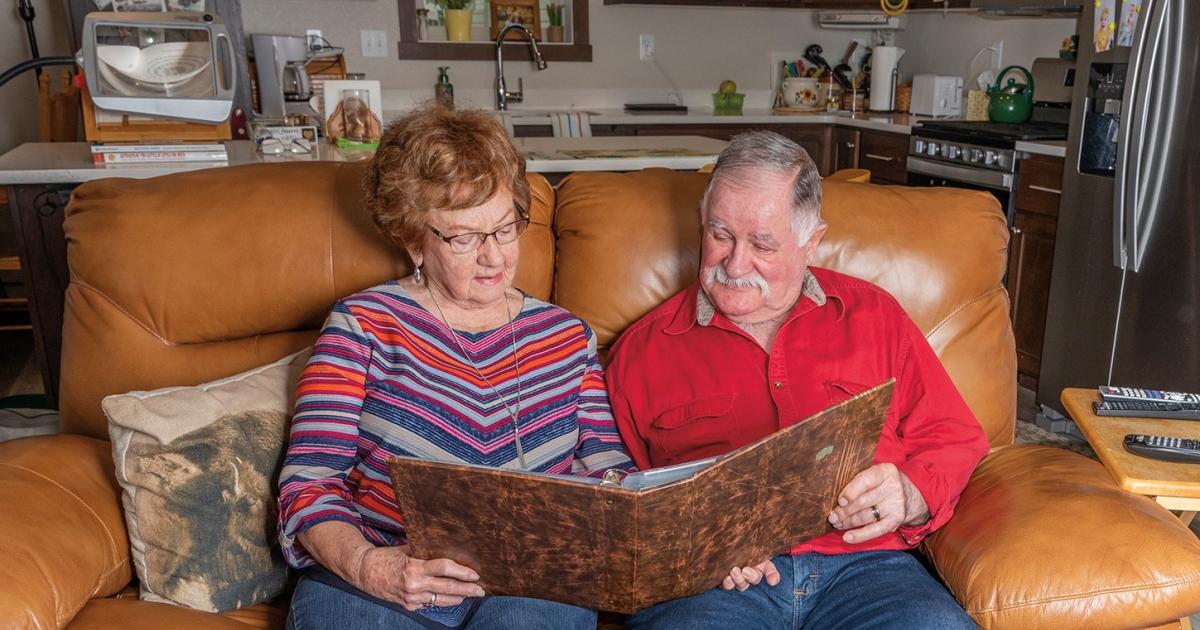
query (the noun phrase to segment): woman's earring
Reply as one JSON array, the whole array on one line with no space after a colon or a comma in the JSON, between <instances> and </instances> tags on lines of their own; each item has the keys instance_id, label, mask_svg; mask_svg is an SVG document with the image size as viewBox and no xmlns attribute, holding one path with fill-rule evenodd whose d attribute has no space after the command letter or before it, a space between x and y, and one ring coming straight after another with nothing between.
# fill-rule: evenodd
<instances>
[{"instance_id":1,"label":"woman's earring","mask_svg":"<svg viewBox=\"0 0 1200 630\"><path fill-rule=\"evenodd\" d=\"M420 265L416 265L413 276L414 280L417 284L423 284L424 280Z\"/></svg>"}]
</instances>

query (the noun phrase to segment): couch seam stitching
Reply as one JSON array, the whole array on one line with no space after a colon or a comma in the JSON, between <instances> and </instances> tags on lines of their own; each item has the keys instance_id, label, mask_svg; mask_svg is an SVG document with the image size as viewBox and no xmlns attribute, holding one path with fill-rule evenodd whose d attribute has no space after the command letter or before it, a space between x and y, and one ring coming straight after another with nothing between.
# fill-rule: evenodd
<instances>
[{"instance_id":1,"label":"couch seam stitching","mask_svg":"<svg viewBox=\"0 0 1200 630\"><path fill-rule=\"evenodd\" d=\"M1181 578L1164 583L1145 583L1134 586L1118 587L1102 590L1081 592L1038 600L1030 602L987 608L977 609L976 612L983 613L993 613L1037 606L1050 602L1057 602L1088 597L1139 591L1152 587L1162 588L1178 586L1183 584L1200 582L1200 574L1194 574L1189 577Z\"/></svg>"},{"instance_id":2,"label":"couch seam stitching","mask_svg":"<svg viewBox=\"0 0 1200 630\"><path fill-rule=\"evenodd\" d=\"M936 333L949 321L961 313L967 308L976 303L990 297L996 293L1005 290L999 285L984 293L978 295L962 303L933 327L930 330L924 337L928 338Z\"/></svg>"},{"instance_id":3,"label":"couch seam stitching","mask_svg":"<svg viewBox=\"0 0 1200 630\"><path fill-rule=\"evenodd\" d=\"M80 280L73 280L68 284L79 286L81 289L91 291L105 301L112 307L128 319L133 322L156 339L166 345L171 346L176 346L176 343L165 338L148 325L133 315L104 292L95 287Z\"/></svg>"},{"instance_id":4,"label":"couch seam stitching","mask_svg":"<svg viewBox=\"0 0 1200 630\"><path fill-rule=\"evenodd\" d=\"M16 470L23 471L41 478L57 487L74 499L88 511L97 521L104 532L110 543L110 550L114 552L109 554L115 562L124 562L123 560L117 561L115 551L117 547L111 531L91 506L84 501L75 493L57 481L48 477L41 473L23 466L19 466L9 463L0 463L0 466L11 468Z\"/></svg>"}]
</instances>

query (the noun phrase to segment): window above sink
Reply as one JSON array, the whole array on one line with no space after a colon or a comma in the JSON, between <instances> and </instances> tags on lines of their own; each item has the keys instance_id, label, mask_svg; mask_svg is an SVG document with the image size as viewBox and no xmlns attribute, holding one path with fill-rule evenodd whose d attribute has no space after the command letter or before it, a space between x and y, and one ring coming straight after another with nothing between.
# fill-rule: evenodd
<instances>
[{"instance_id":1,"label":"window above sink","mask_svg":"<svg viewBox=\"0 0 1200 630\"><path fill-rule=\"evenodd\" d=\"M493 60L495 56L494 42L488 39L461 42L421 40L421 18L416 11L425 4L420 0L398 0L401 41L397 45L399 59L456 60ZM588 28L588 0L569 0L569 22L570 43L538 42L544 58L548 61L592 61L592 48L590 44ZM531 60L529 46L523 41L514 41L504 44L504 55L506 60ZM485 0L475 0L482 5ZM542 28L544 34L546 27L544 22ZM444 27L434 25L434 29Z\"/></svg>"}]
</instances>

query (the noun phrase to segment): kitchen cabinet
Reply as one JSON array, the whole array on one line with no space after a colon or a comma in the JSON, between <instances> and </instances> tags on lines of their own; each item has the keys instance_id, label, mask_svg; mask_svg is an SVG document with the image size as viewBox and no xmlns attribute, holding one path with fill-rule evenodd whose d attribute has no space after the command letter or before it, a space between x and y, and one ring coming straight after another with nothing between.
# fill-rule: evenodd
<instances>
[{"instance_id":1,"label":"kitchen cabinet","mask_svg":"<svg viewBox=\"0 0 1200 630\"><path fill-rule=\"evenodd\" d=\"M1019 385L1036 390L1039 376L1054 249L1055 237L1064 165L1062 158L1035 155L1020 160L1014 204L1015 212L1011 233L1007 286L1011 307L1010 315L1016 343Z\"/></svg>"},{"instance_id":2,"label":"kitchen cabinet","mask_svg":"<svg viewBox=\"0 0 1200 630\"><path fill-rule=\"evenodd\" d=\"M861 132L855 129L842 127L835 127L832 133L831 162L833 171L854 168L858 168L859 160L859 147Z\"/></svg>"},{"instance_id":3,"label":"kitchen cabinet","mask_svg":"<svg viewBox=\"0 0 1200 630\"><path fill-rule=\"evenodd\" d=\"M862 130L859 134L857 167L869 170L872 176L872 183L905 185L907 181L906 163L910 136L903 134Z\"/></svg>"},{"instance_id":4,"label":"kitchen cabinet","mask_svg":"<svg viewBox=\"0 0 1200 630\"><path fill-rule=\"evenodd\" d=\"M627 136L632 135L658 136L687 135L708 137L727 141L737 134L752 130L767 130L776 132L794 141L806 150L816 163L821 174L828 175L831 171L832 126L827 124L769 124L732 123L728 124L659 124L637 125L592 125L593 136Z\"/></svg>"},{"instance_id":5,"label":"kitchen cabinet","mask_svg":"<svg viewBox=\"0 0 1200 630\"><path fill-rule=\"evenodd\" d=\"M685 5L744 7L775 7L809 9L850 10L879 10L879 2L870 0L604 0L604 4ZM969 8L971 4L970 0L910 0L909 9L936 9Z\"/></svg>"}]
</instances>

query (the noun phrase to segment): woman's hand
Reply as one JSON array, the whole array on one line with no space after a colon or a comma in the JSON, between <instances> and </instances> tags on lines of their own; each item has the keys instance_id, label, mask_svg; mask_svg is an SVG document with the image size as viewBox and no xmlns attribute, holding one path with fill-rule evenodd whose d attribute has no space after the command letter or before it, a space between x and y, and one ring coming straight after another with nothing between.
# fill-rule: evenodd
<instances>
[{"instance_id":1,"label":"woman's hand","mask_svg":"<svg viewBox=\"0 0 1200 630\"><path fill-rule=\"evenodd\" d=\"M772 561L769 559L754 566L742 567L734 567L722 581L721 586L726 591L736 588L740 591L744 591L751 586L759 584L764 578L769 586L776 586L780 581L780 575Z\"/></svg>"},{"instance_id":2,"label":"woman's hand","mask_svg":"<svg viewBox=\"0 0 1200 630\"><path fill-rule=\"evenodd\" d=\"M479 597L484 595L484 590L475 582L480 578L475 571L446 558L427 560L416 559L408 555L406 546L393 547L372 547L366 550L360 561L356 587L376 597L401 604L408 610L414 611L427 606L452 606L460 603L467 597Z\"/></svg>"}]
</instances>

